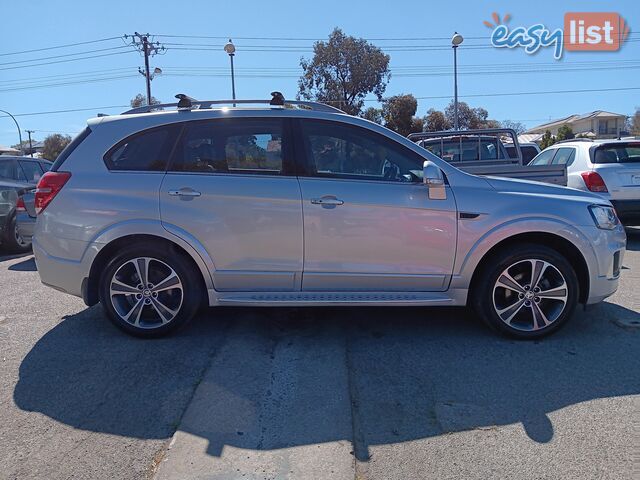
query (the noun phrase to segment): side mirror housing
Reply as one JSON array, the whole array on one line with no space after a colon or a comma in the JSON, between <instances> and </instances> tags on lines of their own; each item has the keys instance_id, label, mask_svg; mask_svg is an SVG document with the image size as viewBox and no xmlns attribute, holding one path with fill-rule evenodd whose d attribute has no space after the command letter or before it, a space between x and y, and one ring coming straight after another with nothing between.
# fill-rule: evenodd
<instances>
[{"instance_id":1,"label":"side mirror housing","mask_svg":"<svg viewBox=\"0 0 640 480\"><path fill-rule=\"evenodd\" d=\"M446 192L444 176L442 171L436 164L428 160L423 163L423 183L427 186L429 199L440 200L446 199Z\"/></svg>"}]
</instances>

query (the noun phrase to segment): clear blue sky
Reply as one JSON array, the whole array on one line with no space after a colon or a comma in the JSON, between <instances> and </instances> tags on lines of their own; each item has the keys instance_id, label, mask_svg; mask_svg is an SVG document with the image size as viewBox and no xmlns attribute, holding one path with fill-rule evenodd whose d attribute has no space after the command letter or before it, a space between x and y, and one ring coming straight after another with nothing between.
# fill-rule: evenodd
<instances>
[{"instance_id":1,"label":"clear blue sky","mask_svg":"<svg viewBox=\"0 0 640 480\"><path fill-rule=\"evenodd\" d=\"M336 25L351 35L370 39L390 54L392 75L386 94L411 93L418 97L448 97L419 100L418 115L431 108L442 109L450 100L453 92L452 55L448 38L457 30L467 38L459 50L459 92L462 101L488 109L491 118L517 120L530 127L553 118L600 109L630 115L640 103L638 90L540 95L465 97L479 94L640 87L640 10L636 1L491 1L410 2L325 0L319 1L171 1L141 2L115 0L103 1L27 1L3 0L3 26L0 32L0 54L95 40L146 31L168 47L166 54L153 57L151 65L166 72L153 81L152 94L163 101L171 101L174 94L183 92L200 99L230 98L229 58L222 50L223 38L181 38L162 35L189 35L233 38L236 45L236 87L238 98L267 98L270 91L279 90L291 99L296 95L300 56L310 57L313 39L324 39ZM17 117L22 129L36 130L34 137L39 140L51 132L76 134L96 112L117 113L124 108L93 108L126 105L135 94L144 92L144 79L136 70L144 64L139 54L123 46L121 38L109 41L0 57L0 108L17 114L86 108L90 111ZM562 27L565 11L612 11L620 13L631 27L631 39L619 52L566 52L563 59L556 63L549 48L531 56L522 51L490 48L488 37L491 30L482 24L495 12L511 15L510 27L543 23L550 29ZM0 117L0 145L17 144L17 132L9 117ZM282 37L302 40L267 40L242 37ZM83 55L46 58L89 51ZM96 55L104 56L81 60L74 59Z\"/></svg>"}]
</instances>

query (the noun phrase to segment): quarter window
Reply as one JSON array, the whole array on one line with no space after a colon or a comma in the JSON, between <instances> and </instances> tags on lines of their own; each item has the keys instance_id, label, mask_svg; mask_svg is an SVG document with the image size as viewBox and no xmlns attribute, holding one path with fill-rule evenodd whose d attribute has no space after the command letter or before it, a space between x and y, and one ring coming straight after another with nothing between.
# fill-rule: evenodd
<instances>
[{"instance_id":1,"label":"quarter window","mask_svg":"<svg viewBox=\"0 0 640 480\"><path fill-rule=\"evenodd\" d=\"M379 135L364 129L340 123L317 121L302 121L307 155L312 173L318 176L370 180L409 182L421 180L423 158L411 151Z\"/></svg>"},{"instance_id":2,"label":"quarter window","mask_svg":"<svg viewBox=\"0 0 640 480\"><path fill-rule=\"evenodd\" d=\"M164 171L174 144L178 126L165 126L136 134L121 142L108 152L105 158L105 163L110 170L138 171Z\"/></svg>"},{"instance_id":3,"label":"quarter window","mask_svg":"<svg viewBox=\"0 0 640 480\"><path fill-rule=\"evenodd\" d=\"M171 166L172 171L212 173L271 174L278 175L282 174L284 161L283 138L284 129L282 119L219 119L203 122L195 122L186 124L184 131L176 149Z\"/></svg>"}]
</instances>

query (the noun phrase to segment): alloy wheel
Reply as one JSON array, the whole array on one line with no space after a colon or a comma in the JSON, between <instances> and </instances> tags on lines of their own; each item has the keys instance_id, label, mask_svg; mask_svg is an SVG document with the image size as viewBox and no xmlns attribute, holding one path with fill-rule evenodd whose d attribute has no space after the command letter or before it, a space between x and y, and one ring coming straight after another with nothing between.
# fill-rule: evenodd
<instances>
[{"instance_id":1,"label":"alloy wheel","mask_svg":"<svg viewBox=\"0 0 640 480\"><path fill-rule=\"evenodd\" d=\"M151 329L165 325L173 320L180 310L184 297L183 285L177 273L166 263L155 258L147 257L137 257L127 261L118 268L112 277L110 283L110 298L114 309L121 318L128 323L138 328Z\"/></svg>"},{"instance_id":2,"label":"alloy wheel","mask_svg":"<svg viewBox=\"0 0 640 480\"><path fill-rule=\"evenodd\" d=\"M528 332L540 330L547 327L556 321L564 311L567 304L569 291L567 283L561 272L552 263L539 259L526 259L515 263L504 270L499 276L493 288L493 305L496 313L502 322L514 329Z\"/></svg>"}]
</instances>

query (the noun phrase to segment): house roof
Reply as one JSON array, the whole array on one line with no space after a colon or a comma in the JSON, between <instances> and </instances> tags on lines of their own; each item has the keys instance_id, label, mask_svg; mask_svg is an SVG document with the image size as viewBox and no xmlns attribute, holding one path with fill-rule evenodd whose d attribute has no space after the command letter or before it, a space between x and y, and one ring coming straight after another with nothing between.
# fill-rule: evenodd
<instances>
[{"instance_id":1,"label":"house roof","mask_svg":"<svg viewBox=\"0 0 640 480\"><path fill-rule=\"evenodd\" d=\"M619 117L626 118L626 115L610 112L598 110L597 110L583 114L575 114L533 127L524 133L536 133L541 130L544 130L565 124L570 124L582 120L599 117Z\"/></svg>"}]
</instances>

